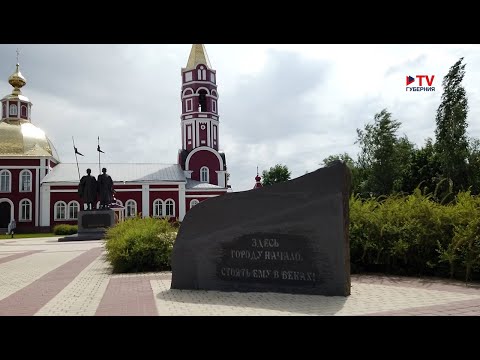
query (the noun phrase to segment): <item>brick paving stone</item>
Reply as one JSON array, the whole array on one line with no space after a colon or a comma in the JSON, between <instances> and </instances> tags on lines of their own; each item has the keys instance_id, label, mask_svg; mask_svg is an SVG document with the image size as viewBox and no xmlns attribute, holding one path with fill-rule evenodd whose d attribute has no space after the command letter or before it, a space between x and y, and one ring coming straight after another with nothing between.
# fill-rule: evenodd
<instances>
[{"instance_id":1,"label":"brick paving stone","mask_svg":"<svg viewBox=\"0 0 480 360\"><path fill-rule=\"evenodd\" d=\"M97 310L95 315L100 316L153 316L158 315L154 299L154 295L151 288L149 279L145 277L117 277L111 279L106 289L103 297Z\"/></svg>"},{"instance_id":2,"label":"brick paving stone","mask_svg":"<svg viewBox=\"0 0 480 360\"><path fill-rule=\"evenodd\" d=\"M170 290L171 272L132 274L111 274L109 264L103 260L103 241L68 242L60 243L53 237L0 242L0 314L15 315L143 315L244 316L316 316L320 315L357 316L480 316L480 283L466 284L446 279L419 278L379 275L352 275L352 295L348 297L330 297L306 295L174 290Z\"/></svg>"},{"instance_id":3,"label":"brick paving stone","mask_svg":"<svg viewBox=\"0 0 480 360\"><path fill-rule=\"evenodd\" d=\"M101 248L94 248L83 253L46 274L25 287L0 301L0 316L10 315L15 316L32 316L59 293L64 288L87 266L96 258L98 257L102 250ZM74 253L51 254L45 253L31 255L33 256L64 256L73 255Z\"/></svg>"},{"instance_id":4,"label":"brick paving stone","mask_svg":"<svg viewBox=\"0 0 480 360\"><path fill-rule=\"evenodd\" d=\"M94 316L103 295L110 279L110 268L104 258L104 254L101 254L88 266L56 296L35 314L39 316L57 315L64 316Z\"/></svg>"},{"instance_id":5,"label":"brick paving stone","mask_svg":"<svg viewBox=\"0 0 480 360\"><path fill-rule=\"evenodd\" d=\"M42 251L40 250L29 250L31 251L26 251L13 254L4 254L4 256L0 257L0 264L6 263L6 262L18 259L22 257L28 256Z\"/></svg>"},{"instance_id":6,"label":"brick paving stone","mask_svg":"<svg viewBox=\"0 0 480 360\"><path fill-rule=\"evenodd\" d=\"M4 299L21 290L46 274L82 253L83 252L56 254L41 252L22 257L2 264L0 264L0 304Z\"/></svg>"}]
</instances>

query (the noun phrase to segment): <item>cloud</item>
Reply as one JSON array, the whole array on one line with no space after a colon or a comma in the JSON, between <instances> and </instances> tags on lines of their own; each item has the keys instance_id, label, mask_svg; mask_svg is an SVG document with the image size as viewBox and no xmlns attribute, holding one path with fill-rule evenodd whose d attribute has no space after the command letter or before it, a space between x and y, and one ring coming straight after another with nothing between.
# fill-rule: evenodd
<instances>
[{"instance_id":1,"label":"cloud","mask_svg":"<svg viewBox=\"0 0 480 360\"><path fill-rule=\"evenodd\" d=\"M262 71L256 74L243 77L232 91L229 91L228 96L223 96L219 87L220 97L221 120L224 127L230 132L235 134L235 138L239 141L250 143L262 142L268 138L277 138L306 131L315 120L316 114L308 96L313 93L325 80L328 75L329 64L321 61L307 60L292 52L271 50L267 54L267 58Z\"/></svg>"},{"instance_id":2,"label":"cloud","mask_svg":"<svg viewBox=\"0 0 480 360\"><path fill-rule=\"evenodd\" d=\"M357 155L356 130L373 121L374 114L386 107L402 124L400 135L405 134L420 147L426 138L434 136L436 107L440 104L442 78L461 55L467 65L464 83L469 99L469 136L480 137L480 87L480 51L477 46L457 45L291 45L206 45L212 65L216 69L219 87L220 145L225 152L233 189L238 191L253 188L257 164L260 172L278 163L288 165L294 177L316 169L327 156L347 152L353 157ZM97 136L103 149L102 162L146 162L175 163L181 143L180 120L181 105L180 98L181 83L180 70L186 64L191 45L35 45L19 45L21 70L28 82L23 92L33 102L32 122L44 130L52 141L64 162L75 162L72 141L73 136L79 151L86 155L79 161L98 162ZM405 75L421 70L435 75L436 93L405 93ZM6 80L15 68L16 45L0 45L0 96L10 93L12 89Z\"/></svg>"},{"instance_id":3,"label":"cloud","mask_svg":"<svg viewBox=\"0 0 480 360\"><path fill-rule=\"evenodd\" d=\"M396 73L406 74L412 71L416 71L420 70L425 63L427 58L426 54L421 54L421 55L403 62L389 67L385 73L385 77L392 75Z\"/></svg>"}]
</instances>

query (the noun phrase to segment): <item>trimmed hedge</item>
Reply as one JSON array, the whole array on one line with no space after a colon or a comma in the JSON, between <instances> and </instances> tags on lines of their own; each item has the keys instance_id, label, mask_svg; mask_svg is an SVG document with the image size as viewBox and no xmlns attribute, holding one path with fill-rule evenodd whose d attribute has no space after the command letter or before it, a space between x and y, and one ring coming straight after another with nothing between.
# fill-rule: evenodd
<instances>
[{"instance_id":1,"label":"trimmed hedge","mask_svg":"<svg viewBox=\"0 0 480 360\"><path fill-rule=\"evenodd\" d=\"M433 201L431 195L424 195L418 189L410 196L392 196L375 199L362 200L358 197L351 197L350 202L350 240L352 272L361 271L374 271L406 275L433 275L437 276L462 277L467 280L479 277L480 263L480 198L472 195L468 192L460 192L450 204L443 204Z\"/></svg>"},{"instance_id":2,"label":"trimmed hedge","mask_svg":"<svg viewBox=\"0 0 480 360\"><path fill-rule=\"evenodd\" d=\"M177 234L177 230L167 219L143 218L138 217L126 220L107 230L106 235L106 256L113 268L114 273L161 271L171 270L170 261L174 243Z\"/></svg>"},{"instance_id":3,"label":"trimmed hedge","mask_svg":"<svg viewBox=\"0 0 480 360\"><path fill-rule=\"evenodd\" d=\"M54 226L53 233L56 235L69 235L76 234L78 231L78 226L76 225L64 224L61 224Z\"/></svg>"}]
</instances>

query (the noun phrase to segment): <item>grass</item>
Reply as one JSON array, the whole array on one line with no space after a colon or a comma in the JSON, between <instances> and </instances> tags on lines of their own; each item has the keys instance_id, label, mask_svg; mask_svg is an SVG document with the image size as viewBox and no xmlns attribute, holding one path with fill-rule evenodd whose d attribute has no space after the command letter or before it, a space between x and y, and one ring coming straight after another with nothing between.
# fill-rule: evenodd
<instances>
[{"instance_id":1,"label":"grass","mask_svg":"<svg viewBox=\"0 0 480 360\"><path fill-rule=\"evenodd\" d=\"M35 233L17 234L18 233L14 234L14 239L25 238L36 238L51 237L58 236L52 233ZM11 235L1 234L0 235L0 240L6 240L10 239L11 241Z\"/></svg>"}]
</instances>

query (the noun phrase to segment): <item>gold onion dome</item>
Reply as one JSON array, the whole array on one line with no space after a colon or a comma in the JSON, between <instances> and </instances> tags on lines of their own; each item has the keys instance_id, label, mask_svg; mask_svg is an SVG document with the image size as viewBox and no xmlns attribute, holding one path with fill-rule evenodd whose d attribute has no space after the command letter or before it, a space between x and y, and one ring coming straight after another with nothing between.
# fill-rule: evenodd
<instances>
[{"instance_id":1,"label":"gold onion dome","mask_svg":"<svg viewBox=\"0 0 480 360\"><path fill-rule=\"evenodd\" d=\"M21 93L20 89L24 86L26 85L26 80L24 76L21 73L19 69L19 63L17 63L16 66L16 71L9 77L8 81L10 85L15 88L14 89L13 94L21 94Z\"/></svg>"},{"instance_id":2,"label":"gold onion dome","mask_svg":"<svg viewBox=\"0 0 480 360\"><path fill-rule=\"evenodd\" d=\"M17 115L12 117L8 115L0 121L0 156L27 157L52 157L59 160L58 154L53 144L46 135L44 131L32 124L29 119L22 118ZM27 84L26 80L19 70L19 65L17 62L16 70L8 79L9 84L15 88L10 95L5 96L2 101L4 107L7 101L22 102L27 102L31 107L31 103L28 98L21 94L21 88Z\"/></svg>"}]
</instances>

